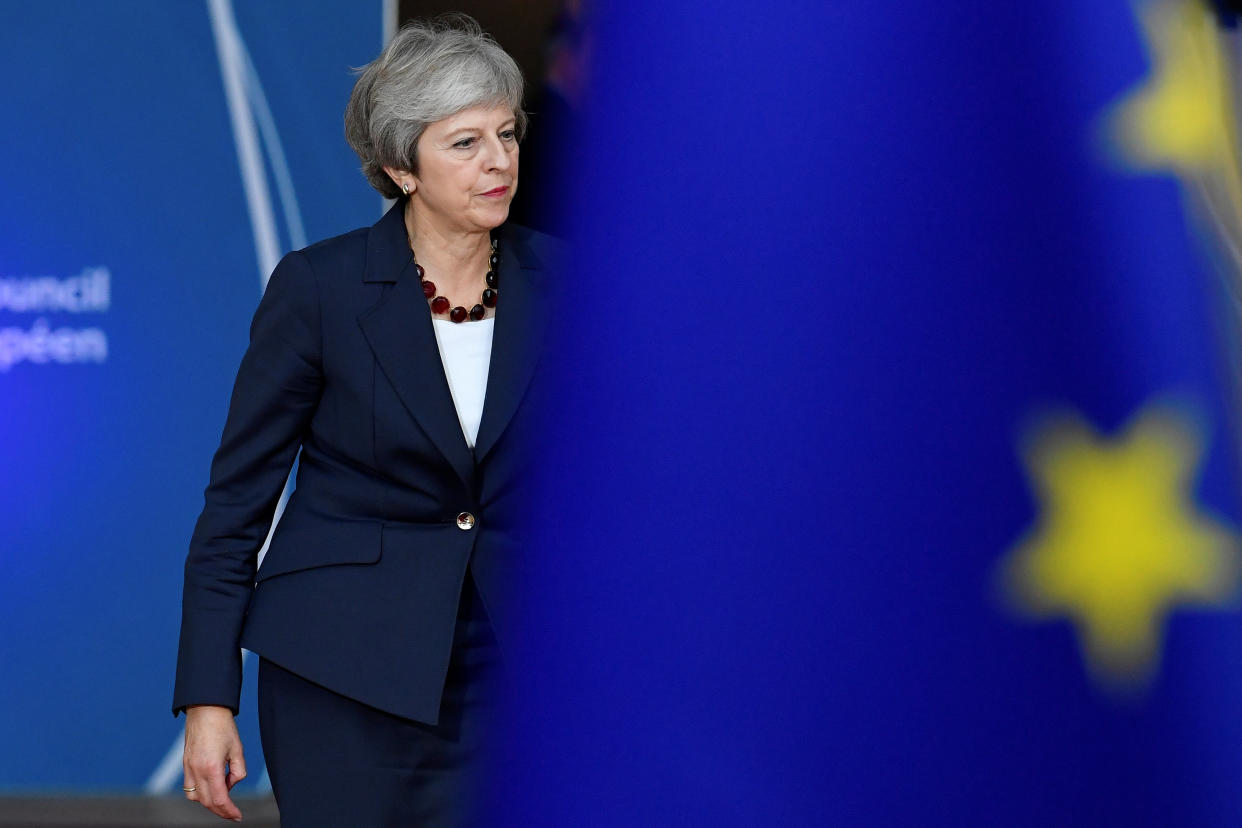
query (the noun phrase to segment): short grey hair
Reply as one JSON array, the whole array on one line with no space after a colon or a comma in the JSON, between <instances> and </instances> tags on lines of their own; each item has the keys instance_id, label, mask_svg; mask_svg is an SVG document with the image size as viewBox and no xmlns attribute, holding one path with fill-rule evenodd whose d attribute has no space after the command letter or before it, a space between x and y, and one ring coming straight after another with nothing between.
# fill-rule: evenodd
<instances>
[{"instance_id":1,"label":"short grey hair","mask_svg":"<svg viewBox=\"0 0 1242 828\"><path fill-rule=\"evenodd\" d=\"M362 162L362 171L372 186L387 198L398 198L402 193L383 168L387 166L417 174L416 147L427 125L477 105L508 104L513 110L519 139L526 133L526 115L522 108L524 84L520 69L509 55L466 14L450 14L427 20L414 20L404 24L377 59L361 69L345 112L345 137Z\"/></svg>"}]
</instances>

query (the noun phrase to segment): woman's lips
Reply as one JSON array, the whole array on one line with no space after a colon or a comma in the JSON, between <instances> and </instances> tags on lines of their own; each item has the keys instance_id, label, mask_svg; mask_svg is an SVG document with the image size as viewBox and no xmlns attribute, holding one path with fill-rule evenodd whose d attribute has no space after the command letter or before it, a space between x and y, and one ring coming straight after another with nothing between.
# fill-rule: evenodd
<instances>
[{"instance_id":1,"label":"woman's lips","mask_svg":"<svg viewBox=\"0 0 1242 828\"><path fill-rule=\"evenodd\" d=\"M508 186L503 186L480 194L485 197L497 197L502 196L508 192L509 188Z\"/></svg>"}]
</instances>

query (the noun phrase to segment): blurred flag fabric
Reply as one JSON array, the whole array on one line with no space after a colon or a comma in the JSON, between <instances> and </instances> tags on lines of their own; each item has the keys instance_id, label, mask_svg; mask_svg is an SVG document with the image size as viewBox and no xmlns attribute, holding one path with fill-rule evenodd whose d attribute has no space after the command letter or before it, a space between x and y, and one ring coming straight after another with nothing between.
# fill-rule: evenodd
<instances>
[{"instance_id":1,"label":"blurred flag fabric","mask_svg":"<svg viewBox=\"0 0 1242 828\"><path fill-rule=\"evenodd\" d=\"M529 673L521 678L524 762L505 770L504 823L549 825L1236 825L1242 820L1242 645L1237 372L1239 183L1234 120L1237 38L1198 0L1123 3L841 2L616 4L596 10L592 92L573 193L576 251L561 304L548 402L555 438L539 448L543 465L530 584Z\"/></svg>"}]
</instances>

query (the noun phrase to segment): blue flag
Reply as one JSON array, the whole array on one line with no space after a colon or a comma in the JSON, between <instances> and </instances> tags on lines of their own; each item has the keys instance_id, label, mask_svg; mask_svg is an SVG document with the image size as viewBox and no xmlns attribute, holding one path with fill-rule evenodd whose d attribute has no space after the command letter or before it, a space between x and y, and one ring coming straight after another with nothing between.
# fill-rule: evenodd
<instances>
[{"instance_id":1,"label":"blue flag","mask_svg":"<svg viewBox=\"0 0 1242 828\"><path fill-rule=\"evenodd\" d=\"M1238 496L1235 239L1242 233L1228 38L1200 2L983 4L952 0L938 4L640 4L599 12L593 46L595 63L573 199L578 257L562 305L555 402L537 518L522 739L529 761L508 772L507 815L537 825L1230 825L1242 820L1242 620L1237 599L1242 532Z\"/></svg>"}]
</instances>

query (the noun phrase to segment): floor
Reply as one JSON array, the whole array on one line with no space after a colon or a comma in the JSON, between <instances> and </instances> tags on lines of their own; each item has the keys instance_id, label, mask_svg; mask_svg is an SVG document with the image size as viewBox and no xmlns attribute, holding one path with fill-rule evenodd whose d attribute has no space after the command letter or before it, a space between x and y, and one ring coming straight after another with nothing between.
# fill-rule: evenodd
<instances>
[{"instance_id":1,"label":"floor","mask_svg":"<svg viewBox=\"0 0 1242 828\"><path fill-rule=\"evenodd\" d=\"M219 826L230 824L195 804L178 797L91 797L69 796L58 797L0 796L0 828L130 828L179 828L183 826ZM252 828L279 828L278 813L273 799L236 797L235 801L243 814L243 824Z\"/></svg>"}]
</instances>

